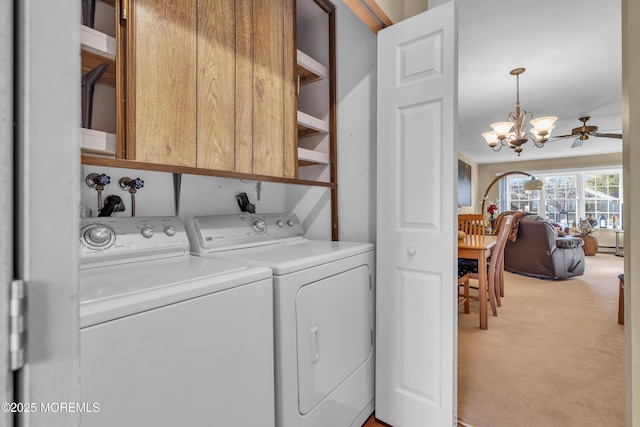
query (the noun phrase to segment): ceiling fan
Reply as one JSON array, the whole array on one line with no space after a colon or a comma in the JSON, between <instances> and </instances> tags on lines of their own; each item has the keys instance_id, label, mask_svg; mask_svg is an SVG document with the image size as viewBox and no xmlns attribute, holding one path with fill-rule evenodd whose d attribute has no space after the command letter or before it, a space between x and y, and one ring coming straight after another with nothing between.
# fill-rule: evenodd
<instances>
[{"instance_id":1,"label":"ceiling fan","mask_svg":"<svg viewBox=\"0 0 640 427\"><path fill-rule=\"evenodd\" d=\"M598 126L588 126L587 122L590 118L590 116L586 116L578 118L582 122L582 126L572 129L571 134L558 136L553 138L553 140L558 140L573 137L577 137L571 146L571 148L580 147L584 141L589 139L589 136L598 137L614 138L621 139L623 135L614 133L598 133Z\"/></svg>"}]
</instances>

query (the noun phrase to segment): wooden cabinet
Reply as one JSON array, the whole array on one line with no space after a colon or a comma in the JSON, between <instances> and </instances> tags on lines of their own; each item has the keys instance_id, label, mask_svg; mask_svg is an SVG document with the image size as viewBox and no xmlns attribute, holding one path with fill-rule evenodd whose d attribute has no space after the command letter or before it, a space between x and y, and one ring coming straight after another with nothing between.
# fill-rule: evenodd
<instances>
[{"instance_id":1,"label":"wooden cabinet","mask_svg":"<svg viewBox=\"0 0 640 427\"><path fill-rule=\"evenodd\" d=\"M182 1L135 0L130 6L130 15L127 25L127 113L126 158L136 161L289 178L296 178L295 127L295 88L293 74L294 65L293 0L216 0Z\"/></svg>"},{"instance_id":2,"label":"wooden cabinet","mask_svg":"<svg viewBox=\"0 0 640 427\"><path fill-rule=\"evenodd\" d=\"M81 132L81 147L82 153L100 156L115 157L116 151L116 122L117 118L116 107L116 89L119 76L117 70L116 61L117 51L116 47L115 10L114 0L96 1L96 10L93 28L86 25L81 25L81 54L82 74L86 75L102 64L108 64L108 67L93 86L94 92L94 102L92 103L91 126L84 122Z\"/></svg>"},{"instance_id":3,"label":"wooden cabinet","mask_svg":"<svg viewBox=\"0 0 640 427\"><path fill-rule=\"evenodd\" d=\"M335 112L335 19L333 6L326 0L99 0L103 20L112 22L109 30L83 28L83 73L104 60L111 64L99 83L110 91L108 125L83 130L82 163L89 165L262 180L330 188L337 207ZM309 11L321 24L307 27Z\"/></svg>"}]
</instances>

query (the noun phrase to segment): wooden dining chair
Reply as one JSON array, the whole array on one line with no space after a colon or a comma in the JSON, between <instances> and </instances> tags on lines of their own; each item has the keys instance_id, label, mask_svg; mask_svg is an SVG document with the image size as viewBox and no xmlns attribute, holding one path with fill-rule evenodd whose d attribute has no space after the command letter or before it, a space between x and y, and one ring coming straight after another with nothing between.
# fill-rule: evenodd
<instances>
[{"instance_id":1,"label":"wooden dining chair","mask_svg":"<svg viewBox=\"0 0 640 427\"><path fill-rule=\"evenodd\" d=\"M504 260L504 250L508 236L510 232L514 216L510 215L505 217L501 223L496 241L490 258L487 264L487 282L488 295L493 315L497 317L497 306L501 305L500 294L500 282L502 279ZM478 265L477 260L464 259L460 259L458 269L468 269L471 278L478 279ZM474 289L479 289L474 286L469 286ZM477 298L483 297L479 294Z\"/></svg>"},{"instance_id":2,"label":"wooden dining chair","mask_svg":"<svg viewBox=\"0 0 640 427\"><path fill-rule=\"evenodd\" d=\"M474 234L475 235L485 235L485 220L483 214L458 214L458 230L464 232L468 235Z\"/></svg>"},{"instance_id":3,"label":"wooden dining chair","mask_svg":"<svg viewBox=\"0 0 640 427\"><path fill-rule=\"evenodd\" d=\"M464 304L464 313L469 315L470 311L470 303L469 299L470 295L470 275L466 268L458 268L458 279L457 286L459 290L460 285L463 287L463 292L462 294L458 291L458 307Z\"/></svg>"}]
</instances>

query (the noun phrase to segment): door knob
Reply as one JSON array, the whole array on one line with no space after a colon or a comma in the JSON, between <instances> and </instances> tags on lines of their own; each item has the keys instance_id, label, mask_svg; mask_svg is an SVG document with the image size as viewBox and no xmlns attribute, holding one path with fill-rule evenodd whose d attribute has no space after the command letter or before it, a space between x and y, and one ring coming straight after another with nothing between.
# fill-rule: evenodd
<instances>
[{"instance_id":1,"label":"door knob","mask_svg":"<svg viewBox=\"0 0 640 427\"><path fill-rule=\"evenodd\" d=\"M414 247L409 247L407 250L408 255L410 256L414 256L416 253L416 251Z\"/></svg>"}]
</instances>

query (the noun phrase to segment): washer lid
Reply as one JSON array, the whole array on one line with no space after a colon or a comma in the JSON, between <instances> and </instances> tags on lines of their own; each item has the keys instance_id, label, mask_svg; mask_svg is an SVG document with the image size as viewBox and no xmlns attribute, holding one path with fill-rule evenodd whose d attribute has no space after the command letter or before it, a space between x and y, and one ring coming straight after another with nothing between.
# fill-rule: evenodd
<instances>
[{"instance_id":1,"label":"washer lid","mask_svg":"<svg viewBox=\"0 0 640 427\"><path fill-rule=\"evenodd\" d=\"M187 255L182 257L140 262L116 266L91 268L80 271L80 308L81 328L147 310L265 279L271 279L271 270L263 267L250 267L244 263L195 257Z\"/></svg>"},{"instance_id":2,"label":"washer lid","mask_svg":"<svg viewBox=\"0 0 640 427\"><path fill-rule=\"evenodd\" d=\"M216 252L212 256L244 262L254 265L266 266L272 269L274 275L283 275L320 265L373 250L373 244L367 243L308 240L304 239L297 241L285 242L264 246Z\"/></svg>"}]
</instances>

